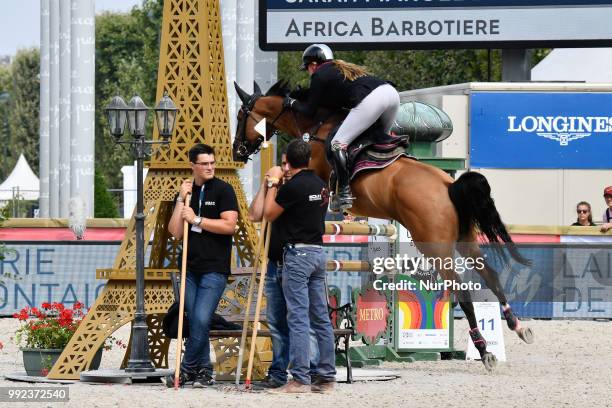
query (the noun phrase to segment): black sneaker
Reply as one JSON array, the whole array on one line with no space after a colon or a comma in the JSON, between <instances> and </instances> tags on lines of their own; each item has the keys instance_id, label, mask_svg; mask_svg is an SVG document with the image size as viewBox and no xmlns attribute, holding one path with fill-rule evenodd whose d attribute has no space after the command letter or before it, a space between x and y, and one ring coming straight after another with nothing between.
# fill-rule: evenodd
<instances>
[{"instance_id":1,"label":"black sneaker","mask_svg":"<svg viewBox=\"0 0 612 408\"><path fill-rule=\"evenodd\" d=\"M192 386L194 385L194 380L196 379L196 375L194 373L181 371L179 375L179 387ZM169 374L162 379L162 382L169 388L174 388L175 374Z\"/></svg>"},{"instance_id":2,"label":"black sneaker","mask_svg":"<svg viewBox=\"0 0 612 408\"><path fill-rule=\"evenodd\" d=\"M280 388L286 384L285 382L282 382L268 375L265 379L257 384L259 386L263 388L270 389Z\"/></svg>"},{"instance_id":3,"label":"black sneaker","mask_svg":"<svg viewBox=\"0 0 612 408\"><path fill-rule=\"evenodd\" d=\"M193 383L193 388L204 388L216 384L209 369L201 369L196 373Z\"/></svg>"}]
</instances>

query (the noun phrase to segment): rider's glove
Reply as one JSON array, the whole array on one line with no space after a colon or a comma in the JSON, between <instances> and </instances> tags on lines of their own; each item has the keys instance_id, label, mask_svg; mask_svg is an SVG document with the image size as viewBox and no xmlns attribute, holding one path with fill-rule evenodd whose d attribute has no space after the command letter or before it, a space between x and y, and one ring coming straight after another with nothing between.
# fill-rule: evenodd
<instances>
[{"instance_id":1,"label":"rider's glove","mask_svg":"<svg viewBox=\"0 0 612 408\"><path fill-rule=\"evenodd\" d=\"M293 105L296 101L296 99L286 96L284 99L283 103L283 107L291 109Z\"/></svg>"}]
</instances>

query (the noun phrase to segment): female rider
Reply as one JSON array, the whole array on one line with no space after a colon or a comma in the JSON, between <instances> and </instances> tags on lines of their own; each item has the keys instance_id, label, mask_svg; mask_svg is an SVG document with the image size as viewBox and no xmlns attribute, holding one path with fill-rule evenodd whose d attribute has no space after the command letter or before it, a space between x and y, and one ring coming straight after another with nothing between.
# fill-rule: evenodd
<instances>
[{"instance_id":1,"label":"female rider","mask_svg":"<svg viewBox=\"0 0 612 408\"><path fill-rule=\"evenodd\" d=\"M347 146L379 119L385 132L389 132L398 111L400 99L397 90L386 81L370 75L363 67L334 58L332 50L326 44L312 44L303 52L301 70L307 70L310 75L310 84L308 100L303 102L287 97L284 102L286 107L310 117L314 116L318 108L323 107L333 110L346 109L350 111L332 140L332 149L334 161L332 165L338 181L338 194L333 196L331 208L343 210L351 208L353 198L350 190L347 163Z\"/></svg>"}]
</instances>

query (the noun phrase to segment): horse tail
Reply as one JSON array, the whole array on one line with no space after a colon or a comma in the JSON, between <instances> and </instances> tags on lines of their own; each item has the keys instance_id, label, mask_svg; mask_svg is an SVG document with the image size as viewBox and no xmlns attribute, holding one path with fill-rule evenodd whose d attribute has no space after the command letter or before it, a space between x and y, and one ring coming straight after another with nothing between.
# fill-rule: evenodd
<instances>
[{"instance_id":1,"label":"horse tail","mask_svg":"<svg viewBox=\"0 0 612 408\"><path fill-rule=\"evenodd\" d=\"M501 245L502 241L514 260L524 265L530 265L530 261L521 255L502 221L491 196L491 188L486 178L480 173L468 171L460 176L456 181L449 186L449 196L458 213L459 225L459 237L466 237L475 226L485 235L496 253L507 264L508 258Z\"/></svg>"}]
</instances>

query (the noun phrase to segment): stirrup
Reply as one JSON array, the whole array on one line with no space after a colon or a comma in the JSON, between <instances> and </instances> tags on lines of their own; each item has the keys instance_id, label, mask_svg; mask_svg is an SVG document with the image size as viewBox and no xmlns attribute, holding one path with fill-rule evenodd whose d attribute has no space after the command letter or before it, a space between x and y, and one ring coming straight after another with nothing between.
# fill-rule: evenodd
<instances>
[{"instance_id":1,"label":"stirrup","mask_svg":"<svg viewBox=\"0 0 612 408\"><path fill-rule=\"evenodd\" d=\"M349 197L340 197L336 194L332 194L329 203L329 211L333 213L343 213L348 209L352 208L352 204L355 198L351 196Z\"/></svg>"},{"instance_id":2,"label":"stirrup","mask_svg":"<svg viewBox=\"0 0 612 408\"><path fill-rule=\"evenodd\" d=\"M333 195L331 200L330 209L332 208L337 209L338 212L347 210L351 208L354 200L349 188L345 195L335 194Z\"/></svg>"}]
</instances>

